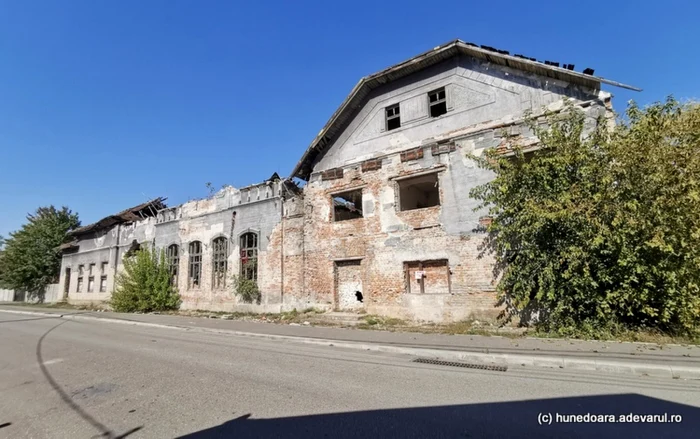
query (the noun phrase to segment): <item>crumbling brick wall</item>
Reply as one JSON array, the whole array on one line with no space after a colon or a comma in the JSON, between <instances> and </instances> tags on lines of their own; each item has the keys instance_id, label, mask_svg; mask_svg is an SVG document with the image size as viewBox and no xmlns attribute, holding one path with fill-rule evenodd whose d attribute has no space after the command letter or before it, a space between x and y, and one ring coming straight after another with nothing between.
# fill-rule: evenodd
<instances>
[{"instance_id":1,"label":"crumbling brick wall","mask_svg":"<svg viewBox=\"0 0 700 439\"><path fill-rule=\"evenodd\" d=\"M302 278L303 289L286 287L291 284L285 280L285 307L298 306L299 302L337 308L335 277L337 262L355 258L362 260L363 305L367 312L412 319L440 321L462 319L476 316L493 318L496 314L492 257L488 253L481 255L479 247L486 235L479 227L479 213L469 213L470 222L451 215L462 199L448 199L446 193L460 192L463 199L467 199L469 189L480 179L463 178L464 168L476 171L465 157L465 151L453 143L449 148L434 151L431 147L386 156L381 159L346 167L340 172L335 170L314 175L304 189L303 246L303 266L285 267L285 278L297 281ZM427 171L438 171L441 205L413 210L399 211L396 178L421 174ZM332 196L353 189L362 189L362 218L333 222ZM407 291L406 261L448 261L444 268L432 267L429 262L425 270L433 292ZM298 217L295 230L298 234Z\"/></svg>"}]
</instances>

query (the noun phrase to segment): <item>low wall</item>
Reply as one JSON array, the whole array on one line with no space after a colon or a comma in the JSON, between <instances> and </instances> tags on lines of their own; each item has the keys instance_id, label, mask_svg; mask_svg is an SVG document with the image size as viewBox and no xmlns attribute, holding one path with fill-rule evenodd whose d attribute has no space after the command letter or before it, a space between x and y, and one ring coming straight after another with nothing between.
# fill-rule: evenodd
<instances>
[{"instance_id":1,"label":"low wall","mask_svg":"<svg viewBox=\"0 0 700 439\"><path fill-rule=\"evenodd\" d=\"M61 296L60 284L50 284L38 295L31 295L26 292L27 291L6 289L0 289L0 302L16 302L39 303L55 303L59 301Z\"/></svg>"}]
</instances>

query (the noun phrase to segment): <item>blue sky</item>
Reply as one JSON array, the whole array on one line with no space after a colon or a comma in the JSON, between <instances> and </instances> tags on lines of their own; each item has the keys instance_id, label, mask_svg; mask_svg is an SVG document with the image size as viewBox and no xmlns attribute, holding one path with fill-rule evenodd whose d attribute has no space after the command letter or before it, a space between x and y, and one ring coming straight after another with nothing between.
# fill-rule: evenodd
<instances>
[{"instance_id":1,"label":"blue sky","mask_svg":"<svg viewBox=\"0 0 700 439\"><path fill-rule=\"evenodd\" d=\"M26 214L45 204L66 205L79 213L84 225L155 196L166 196L170 205L207 195L205 184L242 186L258 182L276 172L287 176L307 146L360 78L456 38L542 59L576 64L576 71L590 66L601 76L644 88L641 93L606 87L615 94L614 105L619 111L630 98L644 105L673 94L679 98L698 98L700 28L697 24L700 3L688 1L619 1L597 2L542 1L442 2L409 1L295 2L177 1L142 0L134 1L0 1L0 235L20 228Z\"/></svg>"}]
</instances>

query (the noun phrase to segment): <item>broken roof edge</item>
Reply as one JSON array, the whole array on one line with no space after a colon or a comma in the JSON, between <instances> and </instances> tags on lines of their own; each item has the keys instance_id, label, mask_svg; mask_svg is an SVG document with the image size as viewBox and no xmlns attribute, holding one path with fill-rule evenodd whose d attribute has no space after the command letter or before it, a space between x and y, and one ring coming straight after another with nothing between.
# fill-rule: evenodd
<instances>
[{"instance_id":1,"label":"broken roof edge","mask_svg":"<svg viewBox=\"0 0 700 439\"><path fill-rule=\"evenodd\" d=\"M582 81L595 82L636 91L642 91L641 88L596 76L578 72L524 57L511 55L506 51L490 48L480 47L474 44L465 42L459 38L438 46L404 61L367 76L362 77L353 88L304 152L301 158L295 166L289 178L298 178L307 182L310 172L302 173L302 168L307 161L311 152L315 149L324 138L328 131L335 123L339 117L347 108L356 96L360 89L370 81L384 79L381 84L382 86L394 80L386 77L391 74L407 67L456 48L465 54L470 55L478 54L485 58L494 57L515 63L520 63L524 65L548 70L560 75ZM324 144L321 149L325 148Z\"/></svg>"},{"instance_id":2,"label":"broken roof edge","mask_svg":"<svg viewBox=\"0 0 700 439\"><path fill-rule=\"evenodd\" d=\"M274 172L271 177L262 181L238 188L232 185L228 184L223 185L219 190L204 197L198 198L193 198L179 204L163 208L158 211L159 214L162 211L170 211L182 208L192 203L196 203L213 200L224 197L229 193L234 194L240 194L244 192L250 191L256 188L269 187L275 184L279 184L281 188L283 188L295 194L300 192L300 188L295 182L288 178L281 178L278 173ZM280 196L279 194L272 197L273 199Z\"/></svg>"},{"instance_id":3,"label":"broken roof edge","mask_svg":"<svg viewBox=\"0 0 700 439\"><path fill-rule=\"evenodd\" d=\"M124 210L116 214L107 216L97 221L86 226L81 227L68 233L68 236L76 237L77 236L111 227L117 224L126 223L157 216L158 211L166 207L165 201L167 197L158 197Z\"/></svg>"}]
</instances>

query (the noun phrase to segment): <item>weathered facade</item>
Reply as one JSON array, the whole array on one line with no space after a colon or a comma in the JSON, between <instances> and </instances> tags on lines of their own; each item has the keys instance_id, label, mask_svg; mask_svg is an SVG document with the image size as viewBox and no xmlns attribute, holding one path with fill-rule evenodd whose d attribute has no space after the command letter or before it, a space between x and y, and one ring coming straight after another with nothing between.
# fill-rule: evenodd
<instances>
[{"instance_id":1,"label":"weathered facade","mask_svg":"<svg viewBox=\"0 0 700 439\"><path fill-rule=\"evenodd\" d=\"M227 186L209 198L191 201L169 209L161 199L146 203L72 232L74 240L64 246L61 281L64 296L70 303L107 302L115 288L116 275L123 269L123 258L129 251L147 245L164 250L173 274L173 280L181 296L183 309L279 311L282 296L279 249L270 249L269 243L281 222L283 193L297 190L295 186L284 182L277 177L263 183L240 189ZM254 272L247 273L257 281L263 297L260 303L240 303L236 295L232 293L232 276L241 274L241 261L253 263Z\"/></svg>"},{"instance_id":2,"label":"weathered facade","mask_svg":"<svg viewBox=\"0 0 700 439\"><path fill-rule=\"evenodd\" d=\"M177 282L184 308L222 310L245 309L274 311L312 307L358 311L428 321L454 321L468 318L491 319L497 314L492 256L481 249L489 219L469 195L471 189L493 177L468 158L494 147L507 154L510 144L536 149L537 140L524 123L524 112L560 111L566 99L583 109L592 125L599 116L611 117L611 95L601 90L601 83L619 84L555 65L455 41L371 76L362 79L312 143L289 177L306 181L302 191L288 180L273 181L239 190L228 188L208 199L190 202L172 209L160 208L156 215L88 239L86 233L78 233L80 251L64 256L64 271L77 265L100 264L103 259L119 261L119 249L134 241L151 241L159 248L177 250ZM259 305L240 304L220 275L241 274L241 261L254 234L258 266L257 280L264 297ZM102 300L108 298L113 286L108 276L106 293L69 291L68 300ZM199 257L200 277L192 284L192 253Z\"/></svg>"}]
</instances>

